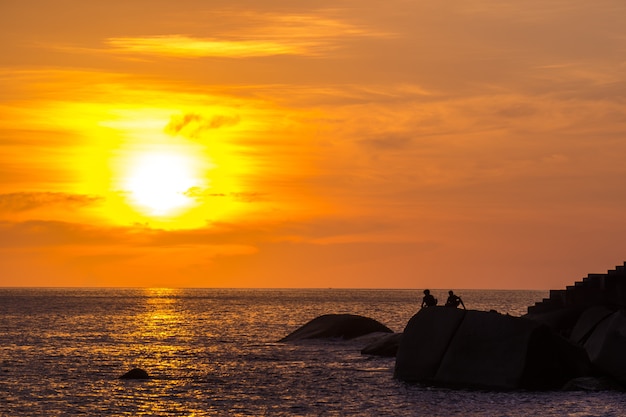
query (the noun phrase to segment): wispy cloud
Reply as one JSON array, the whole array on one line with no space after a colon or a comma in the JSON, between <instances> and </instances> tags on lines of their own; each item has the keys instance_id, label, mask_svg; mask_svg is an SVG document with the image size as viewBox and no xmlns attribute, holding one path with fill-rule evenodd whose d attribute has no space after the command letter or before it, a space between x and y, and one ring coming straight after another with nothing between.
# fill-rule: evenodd
<instances>
[{"instance_id":1,"label":"wispy cloud","mask_svg":"<svg viewBox=\"0 0 626 417\"><path fill-rule=\"evenodd\" d=\"M104 198L97 196L79 194L73 194L58 192L18 192L14 193L0 194L0 213L5 212L19 212L28 211L51 206L61 206L67 208L72 208L89 206L101 202Z\"/></svg>"},{"instance_id":2,"label":"wispy cloud","mask_svg":"<svg viewBox=\"0 0 626 417\"><path fill-rule=\"evenodd\" d=\"M208 36L203 36L177 33L172 34L132 37L111 37L106 40L106 44L116 52L122 53L194 58L205 57L242 58L284 55L319 56L328 51L340 48L345 41L352 38L367 37L389 37L393 35L325 16L323 12L305 15L291 14L277 14L242 12L235 13L222 11L213 13L212 17L227 21L234 20L230 28L216 29Z\"/></svg>"},{"instance_id":3,"label":"wispy cloud","mask_svg":"<svg viewBox=\"0 0 626 417\"><path fill-rule=\"evenodd\" d=\"M197 187L192 187L184 193L188 197L193 198L199 201L214 198L229 198L235 201L248 203L268 200L267 199L267 195L262 193L254 192L242 192L220 193L216 193L212 192L208 189L204 189Z\"/></svg>"},{"instance_id":4,"label":"wispy cloud","mask_svg":"<svg viewBox=\"0 0 626 417\"><path fill-rule=\"evenodd\" d=\"M289 44L272 41L252 40L240 40L236 41L207 38L197 38L189 36L177 34L173 35L162 35L142 37L125 37L108 39L106 43L116 51L124 53L196 58L201 57L217 57L238 58L280 55L304 55L310 53L306 44Z\"/></svg>"},{"instance_id":5,"label":"wispy cloud","mask_svg":"<svg viewBox=\"0 0 626 417\"><path fill-rule=\"evenodd\" d=\"M0 229L1 233L0 242L0 247L40 247L66 245L83 245L87 244L96 245L110 244L116 241L113 233L103 233L104 229L82 225L82 224L59 221L30 220L23 222L16 222L0 221Z\"/></svg>"},{"instance_id":6,"label":"wispy cloud","mask_svg":"<svg viewBox=\"0 0 626 417\"><path fill-rule=\"evenodd\" d=\"M224 127L237 125L241 119L236 115L231 116L223 115L214 115L209 117L196 113L186 113L179 115L174 115L170 118L170 122L166 126L164 130L167 133L173 135L183 135L188 137L195 138L203 132L209 130L218 129Z\"/></svg>"}]
</instances>

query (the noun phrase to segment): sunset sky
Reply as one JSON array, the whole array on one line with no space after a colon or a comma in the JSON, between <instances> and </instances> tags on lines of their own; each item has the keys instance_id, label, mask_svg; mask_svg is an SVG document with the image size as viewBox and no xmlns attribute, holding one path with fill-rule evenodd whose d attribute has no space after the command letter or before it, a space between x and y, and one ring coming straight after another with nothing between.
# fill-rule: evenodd
<instances>
[{"instance_id":1,"label":"sunset sky","mask_svg":"<svg viewBox=\"0 0 626 417\"><path fill-rule=\"evenodd\" d=\"M562 288L592 272L605 272L626 261L626 3L622 0L445 0L331 1L241 0L229 1L195 0L0 0L0 286L290 287L463 288L539 289Z\"/></svg>"}]
</instances>

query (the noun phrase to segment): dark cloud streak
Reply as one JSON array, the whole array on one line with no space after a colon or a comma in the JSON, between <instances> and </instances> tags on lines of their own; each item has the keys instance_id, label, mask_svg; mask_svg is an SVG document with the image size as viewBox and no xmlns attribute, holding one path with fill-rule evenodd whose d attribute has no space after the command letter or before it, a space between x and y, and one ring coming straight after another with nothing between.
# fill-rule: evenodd
<instances>
[{"instance_id":1,"label":"dark cloud streak","mask_svg":"<svg viewBox=\"0 0 626 417\"><path fill-rule=\"evenodd\" d=\"M15 193L0 194L0 213L23 212L51 206L57 206L70 208L90 206L102 202L105 198L98 196L80 194L74 194L58 192L17 192Z\"/></svg>"},{"instance_id":2,"label":"dark cloud streak","mask_svg":"<svg viewBox=\"0 0 626 417\"><path fill-rule=\"evenodd\" d=\"M216 115L208 117L195 113L188 113L181 115L173 115L164 130L166 133L174 136L181 135L191 138L197 138L204 132L211 130L237 125L240 120L239 116Z\"/></svg>"},{"instance_id":3,"label":"dark cloud streak","mask_svg":"<svg viewBox=\"0 0 626 417\"><path fill-rule=\"evenodd\" d=\"M248 203L262 201L266 201L266 194L255 192L242 192L220 193L214 193L208 190L197 187L192 187L183 194L186 196L198 200L204 200L212 198L230 198L239 202L246 202Z\"/></svg>"}]
</instances>

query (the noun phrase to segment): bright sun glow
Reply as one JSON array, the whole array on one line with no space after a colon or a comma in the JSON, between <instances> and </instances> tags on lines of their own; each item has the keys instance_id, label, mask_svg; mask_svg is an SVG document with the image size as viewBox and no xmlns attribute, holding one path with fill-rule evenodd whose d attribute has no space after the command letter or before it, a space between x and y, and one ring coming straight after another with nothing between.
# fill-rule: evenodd
<instances>
[{"instance_id":1,"label":"bright sun glow","mask_svg":"<svg viewBox=\"0 0 626 417\"><path fill-rule=\"evenodd\" d=\"M195 176L194 161L189 155L163 152L153 152L140 155L133 160L124 186L131 194L132 201L137 205L148 211L152 215L162 216L170 214L176 210L192 204L193 200L185 194L190 188L201 186L201 181Z\"/></svg>"}]
</instances>

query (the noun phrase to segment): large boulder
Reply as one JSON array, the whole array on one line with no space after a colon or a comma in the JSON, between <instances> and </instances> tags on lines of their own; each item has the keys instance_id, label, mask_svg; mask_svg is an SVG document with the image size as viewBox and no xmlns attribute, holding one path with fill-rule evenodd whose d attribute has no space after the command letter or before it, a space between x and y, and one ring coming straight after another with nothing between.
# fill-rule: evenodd
<instances>
[{"instance_id":1,"label":"large boulder","mask_svg":"<svg viewBox=\"0 0 626 417\"><path fill-rule=\"evenodd\" d=\"M454 309L443 307L421 309L407 324L396 357L395 377L401 380L448 386L496 389L550 389L559 388L570 379L587 374L588 368L588 359L583 349L552 332L547 326L531 320L490 312Z\"/></svg>"},{"instance_id":2,"label":"large boulder","mask_svg":"<svg viewBox=\"0 0 626 417\"><path fill-rule=\"evenodd\" d=\"M617 379L621 382L626 382L626 361L624 360L626 349L626 312L622 311L617 311L600 321L595 327L584 343L584 347L588 354L592 364L600 371Z\"/></svg>"},{"instance_id":3,"label":"large boulder","mask_svg":"<svg viewBox=\"0 0 626 417\"><path fill-rule=\"evenodd\" d=\"M395 376L400 380L426 382L434 380L445 353L454 335L465 315L465 310L461 310L444 307L431 307L421 310L410 319L403 333L403 337L399 346L396 358Z\"/></svg>"},{"instance_id":4,"label":"large boulder","mask_svg":"<svg viewBox=\"0 0 626 417\"><path fill-rule=\"evenodd\" d=\"M353 339L357 337L376 332L393 333L393 331L381 323L371 318L350 314L328 314L317 317L280 340L282 342L312 339L335 338L348 339Z\"/></svg>"}]
</instances>

